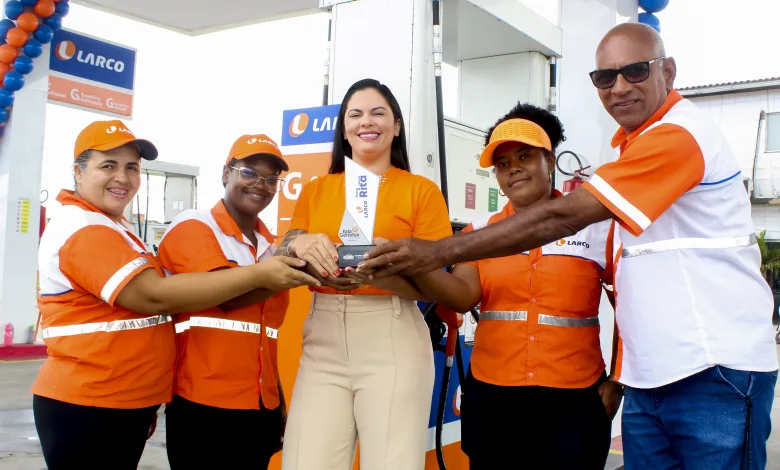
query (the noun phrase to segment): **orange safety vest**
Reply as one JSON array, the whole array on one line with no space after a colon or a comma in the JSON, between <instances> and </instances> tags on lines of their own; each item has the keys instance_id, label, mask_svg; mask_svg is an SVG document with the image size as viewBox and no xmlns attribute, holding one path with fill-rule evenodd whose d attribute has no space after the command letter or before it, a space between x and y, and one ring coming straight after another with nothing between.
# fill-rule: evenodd
<instances>
[{"instance_id":1,"label":"orange safety vest","mask_svg":"<svg viewBox=\"0 0 780 470\"><path fill-rule=\"evenodd\" d=\"M280 402L277 388L276 345L279 327L283 321L288 303L288 292L283 292L263 302L227 312L214 308L198 312L178 314L175 318L176 339L178 355L174 392L188 400L209 406L230 409L259 409L260 398L265 409L276 409ZM210 212L202 212L191 210L180 213L174 220L161 241L159 249L160 262L168 273L203 272L254 264L272 256L275 251L274 238L259 218L254 226L258 243L257 250L241 231L221 201Z\"/></svg>"},{"instance_id":2,"label":"orange safety vest","mask_svg":"<svg viewBox=\"0 0 780 470\"><path fill-rule=\"evenodd\" d=\"M572 236L517 255L481 260L470 263L478 268L483 294L471 362L472 374L480 381L503 386L543 386L561 388L583 388L593 385L605 369L600 346L598 315L604 271L607 266L607 241L611 222L603 222L588 227ZM471 231L501 221L515 213L509 202L502 210L485 221L476 220L463 231Z\"/></svg>"},{"instance_id":3,"label":"orange safety vest","mask_svg":"<svg viewBox=\"0 0 780 470\"><path fill-rule=\"evenodd\" d=\"M115 222L90 203L76 196L70 191L63 190L56 199L64 205L51 220L41 239L39 250L40 295L38 301L42 319L42 335L48 347L48 355L32 388L32 393L59 401L92 407L135 409L157 405L171 400L175 354L174 331L170 315L141 315L114 303L117 296L132 279L146 269L153 269L162 276L163 272L154 257L145 251L144 244L131 232L129 224Z\"/></svg>"}]
</instances>

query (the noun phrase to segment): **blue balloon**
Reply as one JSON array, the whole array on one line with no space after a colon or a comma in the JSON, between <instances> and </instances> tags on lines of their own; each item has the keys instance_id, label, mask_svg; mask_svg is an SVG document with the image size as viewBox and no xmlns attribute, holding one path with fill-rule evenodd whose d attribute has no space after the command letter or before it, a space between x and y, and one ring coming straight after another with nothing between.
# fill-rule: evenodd
<instances>
[{"instance_id":1,"label":"blue balloon","mask_svg":"<svg viewBox=\"0 0 780 470\"><path fill-rule=\"evenodd\" d=\"M67 2L63 2L61 1L55 5L55 12L61 16L62 17L66 17L69 12L69 3Z\"/></svg>"},{"instance_id":2,"label":"blue balloon","mask_svg":"<svg viewBox=\"0 0 780 470\"><path fill-rule=\"evenodd\" d=\"M19 72L15 71L9 71L5 76L3 82L5 88L9 90L14 92L20 90L24 86L25 80L23 76Z\"/></svg>"},{"instance_id":3,"label":"blue balloon","mask_svg":"<svg viewBox=\"0 0 780 470\"><path fill-rule=\"evenodd\" d=\"M59 31L62 27L62 16L56 13L54 13L49 17L43 20L45 25L48 25L54 32Z\"/></svg>"},{"instance_id":4,"label":"blue balloon","mask_svg":"<svg viewBox=\"0 0 780 470\"><path fill-rule=\"evenodd\" d=\"M660 12L668 6L669 0L639 0L639 5L645 12L649 13L653 13Z\"/></svg>"},{"instance_id":5,"label":"blue balloon","mask_svg":"<svg viewBox=\"0 0 780 470\"><path fill-rule=\"evenodd\" d=\"M39 0L20 0L23 5L28 6L34 6L37 2Z\"/></svg>"},{"instance_id":6,"label":"blue balloon","mask_svg":"<svg viewBox=\"0 0 780 470\"><path fill-rule=\"evenodd\" d=\"M43 46L41 42L35 39L30 38L23 48L23 52L30 58L36 58L42 55L43 50Z\"/></svg>"},{"instance_id":7,"label":"blue balloon","mask_svg":"<svg viewBox=\"0 0 780 470\"><path fill-rule=\"evenodd\" d=\"M12 106L15 100L13 92L9 90L4 88L0 88L0 109L3 109Z\"/></svg>"},{"instance_id":8,"label":"blue balloon","mask_svg":"<svg viewBox=\"0 0 780 470\"><path fill-rule=\"evenodd\" d=\"M639 13L638 18L638 22L649 26L653 28L660 33L660 20L656 16L651 13L646 13L642 12L644 13Z\"/></svg>"},{"instance_id":9,"label":"blue balloon","mask_svg":"<svg viewBox=\"0 0 780 470\"><path fill-rule=\"evenodd\" d=\"M35 31L33 34L34 38L44 44L47 44L51 42L53 38L54 32L51 27L45 24L41 24Z\"/></svg>"},{"instance_id":10,"label":"blue balloon","mask_svg":"<svg viewBox=\"0 0 780 470\"><path fill-rule=\"evenodd\" d=\"M15 60L13 65L14 69L23 75L29 74L33 69L33 61L30 57L24 56L18 56Z\"/></svg>"},{"instance_id":11,"label":"blue balloon","mask_svg":"<svg viewBox=\"0 0 780 470\"><path fill-rule=\"evenodd\" d=\"M23 4L17 0L11 0L6 3L5 8L5 12L6 16L12 20L16 20L23 12L24 14L25 8Z\"/></svg>"},{"instance_id":12,"label":"blue balloon","mask_svg":"<svg viewBox=\"0 0 780 470\"><path fill-rule=\"evenodd\" d=\"M0 38L5 38L9 29L16 27L15 22L7 18L5 19L0 20Z\"/></svg>"},{"instance_id":13,"label":"blue balloon","mask_svg":"<svg viewBox=\"0 0 780 470\"><path fill-rule=\"evenodd\" d=\"M8 121L9 116L8 112L4 109L0 109L0 123L4 123Z\"/></svg>"}]
</instances>

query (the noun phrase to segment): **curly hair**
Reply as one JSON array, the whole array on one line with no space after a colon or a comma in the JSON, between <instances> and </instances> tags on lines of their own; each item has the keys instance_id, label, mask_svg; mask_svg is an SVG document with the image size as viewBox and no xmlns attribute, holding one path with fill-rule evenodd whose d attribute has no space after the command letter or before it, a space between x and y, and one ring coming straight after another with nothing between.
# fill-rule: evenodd
<instances>
[{"instance_id":1,"label":"curly hair","mask_svg":"<svg viewBox=\"0 0 780 470\"><path fill-rule=\"evenodd\" d=\"M497 126L503 122L510 119L524 119L533 122L541 127L547 134L550 139L553 153L559 144L566 140L563 125L557 116L544 109L528 103L519 103L504 116L497 121L487 132L485 139L485 147L489 144L491 135Z\"/></svg>"}]
</instances>

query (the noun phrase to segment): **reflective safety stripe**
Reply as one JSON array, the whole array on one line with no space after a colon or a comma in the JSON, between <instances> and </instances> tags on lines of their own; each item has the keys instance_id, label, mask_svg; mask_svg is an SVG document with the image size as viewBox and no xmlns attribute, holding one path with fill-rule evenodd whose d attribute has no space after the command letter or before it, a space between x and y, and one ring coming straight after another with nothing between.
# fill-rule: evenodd
<instances>
[{"instance_id":1,"label":"reflective safety stripe","mask_svg":"<svg viewBox=\"0 0 780 470\"><path fill-rule=\"evenodd\" d=\"M527 321L527 311L491 311L489 310L481 312L479 317L480 321L488 321L492 320L503 321Z\"/></svg>"},{"instance_id":2,"label":"reflective safety stripe","mask_svg":"<svg viewBox=\"0 0 780 470\"><path fill-rule=\"evenodd\" d=\"M542 325L566 327L571 327L575 328L582 327L587 327L599 325L599 320L598 316L583 318L578 318L554 316L542 314L539 314L538 319L538 324Z\"/></svg>"},{"instance_id":3,"label":"reflective safety stripe","mask_svg":"<svg viewBox=\"0 0 780 470\"><path fill-rule=\"evenodd\" d=\"M49 327L42 330L43 338L52 338L85 334L100 332L113 332L140 329L151 327L167 323L173 320L170 315L160 315L145 318L98 323L91 323L76 325Z\"/></svg>"},{"instance_id":4,"label":"reflective safety stripe","mask_svg":"<svg viewBox=\"0 0 780 470\"><path fill-rule=\"evenodd\" d=\"M216 318L202 317L191 317L188 321L180 322L175 325L175 329L177 334L188 330L192 327L196 327L209 328L258 334L262 331L262 325L249 322L243 322ZM272 339L278 339L278 330L268 327L265 328L266 336Z\"/></svg>"},{"instance_id":5,"label":"reflective safety stripe","mask_svg":"<svg viewBox=\"0 0 780 470\"><path fill-rule=\"evenodd\" d=\"M117 271L106 283L101 291L101 298L107 303L109 302L114 292L127 277L139 268L149 264L149 262L146 258L140 257L131 261Z\"/></svg>"},{"instance_id":6,"label":"reflective safety stripe","mask_svg":"<svg viewBox=\"0 0 780 470\"><path fill-rule=\"evenodd\" d=\"M652 242L628 247L623 246L622 257L627 258L680 249L694 249L698 248L711 249L721 249L752 246L757 243L757 237L754 233L748 236L739 237L711 238L682 238Z\"/></svg>"}]
</instances>

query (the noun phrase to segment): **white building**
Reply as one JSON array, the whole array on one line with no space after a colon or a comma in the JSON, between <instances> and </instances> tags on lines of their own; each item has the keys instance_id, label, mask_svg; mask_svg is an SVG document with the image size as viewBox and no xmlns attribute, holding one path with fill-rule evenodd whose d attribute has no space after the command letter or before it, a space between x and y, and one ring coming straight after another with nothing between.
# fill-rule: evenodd
<instances>
[{"instance_id":1,"label":"white building","mask_svg":"<svg viewBox=\"0 0 780 470\"><path fill-rule=\"evenodd\" d=\"M704 110L718 123L725 134L741 167L743 179L751 196L754 223L758 231L765 230L767 240L780 241L780 77L766 79L688 87L679 89L680 93Z\"/></svg>"}]
</instances>

